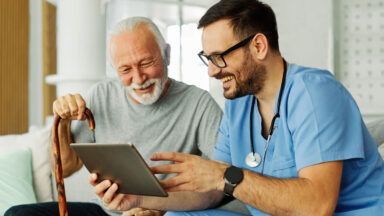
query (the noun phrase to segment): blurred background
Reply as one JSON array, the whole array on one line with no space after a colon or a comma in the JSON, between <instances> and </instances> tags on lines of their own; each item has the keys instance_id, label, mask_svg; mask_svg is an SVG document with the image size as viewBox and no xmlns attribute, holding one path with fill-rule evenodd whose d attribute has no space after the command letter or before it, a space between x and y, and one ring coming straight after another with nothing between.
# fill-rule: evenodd
<instances>
[{"instance_id":1,"label":"blurred background","mask_svg":"<svg viewBox=\"0 0 384 216\"><path fill-rule=\"evenodd\" d=\"M197 22L209 7L218 0L0 0L0 135L25 133L33 126L40 127L50 122L52 111L52 103L55 98L70 93L85 93L90 86L103 79L117 76L108 61L107 45L109 28L120 19L130 16L145 16L153 19L160 29L171 46L171 63L168 76L210 91L221 107L224 106L221 83L208 77L206 68L196 55L201 49L201 30L197 30ZM263 0L273 8L276 14L280 38L279 40L281 52L288 62L330 70L350 91L358 104L366 122L384 116L384 0Z\"/></svg>"}]
</instances>

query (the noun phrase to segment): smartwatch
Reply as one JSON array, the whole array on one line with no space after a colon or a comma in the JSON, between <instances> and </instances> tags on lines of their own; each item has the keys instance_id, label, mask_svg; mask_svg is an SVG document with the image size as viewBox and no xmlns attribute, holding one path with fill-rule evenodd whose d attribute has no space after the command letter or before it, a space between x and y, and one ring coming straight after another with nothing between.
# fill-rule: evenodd
<instances>
[{"instance_id":1,"label":"smartwatch","mask_svg":"<svg viewBox=\"0 0 384 216\"><path fill-rule=\"evenodd\" d=\"M233 192L235 188L243 179L243 170L240 168L233 166L231 166L225 170L224 177L225 182L224 193L228 196L233 196Z\"/></svg>"}]
</instances>

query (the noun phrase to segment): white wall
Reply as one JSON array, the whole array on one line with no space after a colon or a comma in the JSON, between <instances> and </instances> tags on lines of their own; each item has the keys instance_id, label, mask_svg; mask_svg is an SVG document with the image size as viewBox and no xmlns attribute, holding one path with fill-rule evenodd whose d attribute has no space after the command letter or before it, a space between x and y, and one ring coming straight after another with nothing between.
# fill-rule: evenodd
<instances>
[{"instance_id":1,"label":"white wall","mask_svg":"<svg viewBox=\"0 0 384 216\"><path fill-rule=\"evenodd\" d=\"M42 92L42 4L41 0L29 0L30 14L30 28L29 53L29 116L29 126L36 125L41 126L43 121Z\"/></svg>"},{"instance_id":2,"label":"white wall","mask_svg":"<svg viewBox=\"0 0 384 216\"><path fill-rule=\"evenodd\" d=\"M290 0L286 1L278 0L265 0L265 2L270 5L275 12L278 24L280 49L283 57L285 57L287 61L301 65L326 69L333 71L333 43L332 22L333 24L332 0Z\"/></svg>"},{"instance_id":3,"label":"white wall","mask_svg":"<svg viewBox=\"0 0 384 216\"><path fill-rule=\"evenodd\" d=\"M99 81L105 78L105 56L106 52L105 43L105 8L101 0L58 0L56 8L57 12L57 74L48 76L46 81L56 85L56 96L58 97L70 94L78 94L85 95L90 87Z\"/></svg>"}]
</instances>

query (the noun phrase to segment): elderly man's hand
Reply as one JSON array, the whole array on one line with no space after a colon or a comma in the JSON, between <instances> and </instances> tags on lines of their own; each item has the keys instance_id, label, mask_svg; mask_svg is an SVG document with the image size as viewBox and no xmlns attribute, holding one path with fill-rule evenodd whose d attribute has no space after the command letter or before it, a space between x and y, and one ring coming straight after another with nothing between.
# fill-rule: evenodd
<instances>
[{"instance_id":1,"label":"elderly man's hand","mask_svg":"<svg viewBox=\"0 0 384 216\"><path fill-rule=\"evenodd\" d=\"M54 101L53 104L53 114L58 115L64 120L68 119L73 120L86 120L86 117L84 113L86 107L86 103L82 96L79 94L71 95L73 94L67 94L66 96L62 96Z\"/></svg>"},{"instance_id":2,"label":"elderly man's hand","mask_svg":"<svg viewBox=\"0 0 384 216\"><path fill-rule=\"evenodd\" d=\"M116 194L117 188L118 190L118 185L108 180L105 180L99 183L97 181L97 176L95 173L91 173L89 178L89 182L94 188L94 193L103 200L103 204L108 208L114 210L118 210L122 211L131 209L132 208L138 207L141 201L141 197L140 196L124 194Z\"/></svg>"},{"instance_id":3,"label":"elderly man's hand","mask_svg":"<svg viewBox=\"0 0 384 216\"><path fill-rule=\"evenodd\" d=\"M133 216L131 215L140 216L161 216L165 214L167 212L165 211L153 210L141 208L134 208L128 211L123 212L123 216Z\"/></svg>"},{"instance_id":4,"label":"elderly man's hand","mask_svg":"<svg viewBox=\"0 0 384 216\"><path fill-rule=\"evenodd\" d=\"M222 162L211 160L207 160L195 155L173 152L163 152L151 155L151 160L156 161L172 161L176 163L172 164L168 164L151 167L152 172L156 174L162 174L177 173L178 175L162 181L160 183L168 192L183 191L206 192L216 190L223 191L225 183L223 177L225 170L230 165Z\"/></svg>"}]
</instances>

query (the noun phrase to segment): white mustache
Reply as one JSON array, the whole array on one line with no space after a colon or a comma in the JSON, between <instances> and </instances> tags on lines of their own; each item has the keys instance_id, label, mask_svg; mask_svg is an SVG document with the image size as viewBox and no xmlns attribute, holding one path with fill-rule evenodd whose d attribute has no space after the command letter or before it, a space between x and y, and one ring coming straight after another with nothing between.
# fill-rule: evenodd
<instances>
[{"instance_id":1,"label":"white mustache","mask_svg":"<svg viewBox=\"0 0 384 216\"><path fill-rule=\"evenodd\" d=\"M133 83L129 86L127 87L130 89L144 89L148 88L148 87L156 82L156 79L150 79L146 81L144 81L146 82L141 85L139 85L135 83Z\"/></svg>"},{"instance_id":2,"label":"white mustache","mask_svg":"<svg viewBox=\"0 0 384 216\"><path fill-rule=\"evenodd\" d=\"M140 85L133 83L129 86L125 87L128 93L129 94L136 100L140 103L146 105L152 104L156 102L159 98L164 88L167 78L167 76L164 76L164 80L162 79L155 79L153 78L146 81L141 85ZM140 96L138 96L134 90L136 89L138 90L147 88L154 83L154 89L152 93L147 93Z\"/></svg>"}]
</instances>

